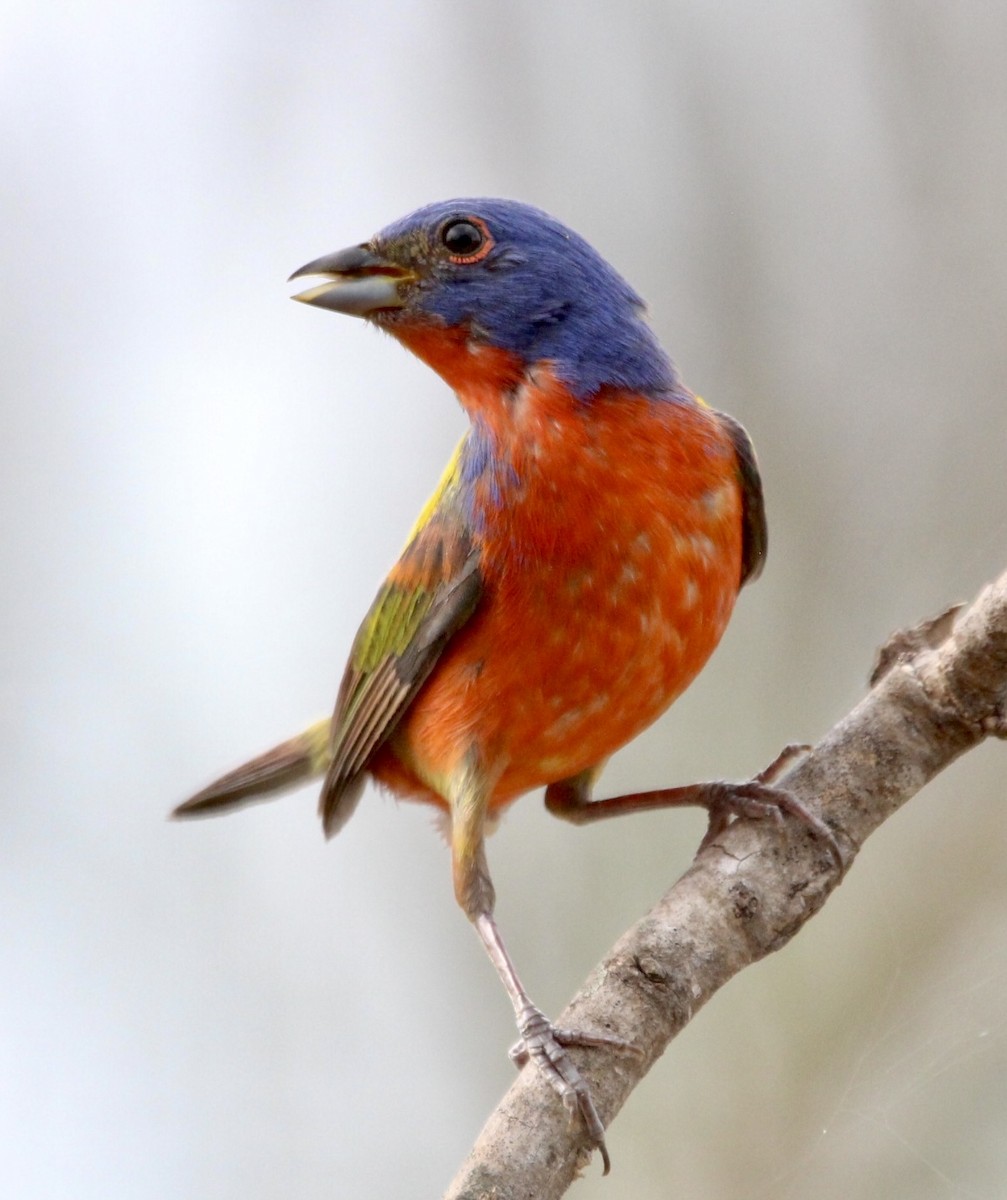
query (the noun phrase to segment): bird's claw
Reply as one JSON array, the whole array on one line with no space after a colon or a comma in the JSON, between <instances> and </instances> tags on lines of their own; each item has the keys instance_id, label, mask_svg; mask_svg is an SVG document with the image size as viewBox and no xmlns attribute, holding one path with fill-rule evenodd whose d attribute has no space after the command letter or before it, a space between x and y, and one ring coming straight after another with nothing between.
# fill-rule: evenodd
<instances>
[{"instance_id":1,"label":"bird's claw","mask_svg":"<svg viewBox=\"0 0 1007 1200\"><path fill-rule=\"evenodd\" d=\"M510 1058L520 1070L530 1060L560 1097L571 1121L579 1116L592 1142L601 1154L604 1174L608 1175L611 1165L604 1139L605 1129L592 1098L590 1087L573 1062L566 1050L566 1046L613 1047L639 1054L638 1049L622 1039L612 1036L555 1028L541 1011L530 1005L521 1012L518 1022L520 1040L510 1049Z\"/></svg>"},{"instance_id":2,"label":"bird's claw","mask_svg":"<svg viewBox=\"0 0 1007 1200\"><path fill-rule=\"evenodd\" d=\"M561 1047L578 1046L595 1048L608 1046L625 1051L637 1056L641 1054L639 1048L621 1038L610 1035L592 1034L583 1031L563 1029L553 1026L539 1013L540 1018L549 1026L552 1037ZM509 1057L519 1070L530 1060L531 1053L527 1047L527 1040L525 1034L509 1049Z\"/></svg>"},{"instance_id":3,"label":"bird's claw","mask_svg":"<svg viewBox=\"0 0 1007 1200\"><path fill-rule=\"evenodd\" d=\"M824 844L835 864L841 878L846 871L843 856L832 829L791 792L778 786L774 782L794 760L807 753L809 746L788 745L771 764L751 780L739 783L717 782L710 784L706 805L709 816L708 828L699 848L700 852L710 846L723 832L733 818L772 819L780 824L785 813L802 822L816 838Z\"/></svg>"}]
</instances>

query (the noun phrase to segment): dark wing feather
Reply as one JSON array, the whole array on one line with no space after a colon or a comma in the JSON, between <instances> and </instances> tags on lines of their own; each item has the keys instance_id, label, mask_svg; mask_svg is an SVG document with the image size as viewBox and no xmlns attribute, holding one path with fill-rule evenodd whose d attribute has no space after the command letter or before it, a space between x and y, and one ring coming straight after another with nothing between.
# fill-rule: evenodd
<instances>
[{"instance_id":1,"label":"dark wing feather","mask_svg":"<svg viewBox=\"0 0 1007 1200\"><path fill-rule=\"evenodd\" d=\"M457 484L450 467L432 505L376 598L357 635L341 685L332 721L331 761L320 798L320 810L327 835L333 835L347 819L359 794L368 761L394 730L455 632L463 626L478 605L482 589L478 555L457 503Z\"/></svg>"},{"instance_id":2,"label":"dark wing feather","mask_svg":"<svg viewBox=\"0 0 1007 1200\"><path fill-rule=\"evenodd\" d=\"M742 495L742 529L743 533L741 578L739 586L757 579L763 568L767 551L768 535L762 485L753 444L743 426L728 414L718 413L719 418L730 436L735 452Z\"/></svg>"}]
</instances>

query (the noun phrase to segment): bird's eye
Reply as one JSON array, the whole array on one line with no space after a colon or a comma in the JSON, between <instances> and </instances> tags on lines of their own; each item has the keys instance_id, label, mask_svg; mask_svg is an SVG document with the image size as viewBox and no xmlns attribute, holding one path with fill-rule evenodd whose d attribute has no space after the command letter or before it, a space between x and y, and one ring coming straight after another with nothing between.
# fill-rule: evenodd
<instances>
[{"instance_id":1,"label":"bird's eye","mask_svg":"<svg viewBox=\"0 0 1007 1200\"><path fill-rule=\"evenodd\" d=\"M455 263L463 264L476 262L483 258L491 249L493 242L488 230L482 222L475 219L458 219L446 224L441 233L441 241L449 253L450 260Z\"/></svg>"}]
</instances>

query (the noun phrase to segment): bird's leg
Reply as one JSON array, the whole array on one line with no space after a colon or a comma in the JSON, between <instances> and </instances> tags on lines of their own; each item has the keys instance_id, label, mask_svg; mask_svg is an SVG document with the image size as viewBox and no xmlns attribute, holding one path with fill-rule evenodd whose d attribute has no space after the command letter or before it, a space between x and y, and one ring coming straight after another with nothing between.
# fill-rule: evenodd
<instances>
[{"instance_id":1,"label":"bird's leg","mask_svg":"<svg viewBox=\"0 0 1007 1200\"><path fill-rule=\"evenodd\" d=\"M573 1062L566 1049L568 1045L632 1047L620 1039L556 1028L532 1002L515 971L492 915L484 912L476 918L474 924L513 1004L520 1040L510 1051L511 1058L519 1068L531 1060L560 1097L571 1121L579 1115L591 1140L602 1156L603 1174L608 1174L611 1164L604 1138L605 1129L592 1098L590 1087Z\"/></svg>"},{"instance_id":2,"label":"bird's leg","mask_svg":"<svg viewBox=\"0 0 1007 1200\"><path fill-rule=\"evenodd\" d=\"M832 830L789 791L776 785L775 781L793 761L807 752L809 747L790 745L769 766L749 781L735 783L715 781L649 791L602 799L592 799L591 790L598 769L593 767L575 776L549 784L545 796L546 807L555 815L576 824L629 813L679 806L700 806L707 809L709 816L708 828L698 850L704 850L721 834L733 818L771 818L779 822L785 813L798 819L826 846L841 875L845 867L841 852Z\"/></svg>"},{"instance_id":3,"label":"bird's leg","mask_svg":"<svg viewBox=\"0 0 1007 1200\"><path fill-rule=\"evenodd\" d=\"M561 1098L571 1120L579 1115L591 1140L602 1156L604 1175L610 1171L610 1160L604 1140L604 1125L596 1109L589 1086L566 1051L568 1045L612 1046L636 1051L634 1047L618 1038L556 1028L532 1002L518 976L493 916L494 891L485 854L483 830L485 808L470 801L452 804L452 855L455 892L459 903L474 925L513 1005L520 1040L511 1051L511 1057L519 1067L531 1060Z\"/></svg>"}]
</instances>

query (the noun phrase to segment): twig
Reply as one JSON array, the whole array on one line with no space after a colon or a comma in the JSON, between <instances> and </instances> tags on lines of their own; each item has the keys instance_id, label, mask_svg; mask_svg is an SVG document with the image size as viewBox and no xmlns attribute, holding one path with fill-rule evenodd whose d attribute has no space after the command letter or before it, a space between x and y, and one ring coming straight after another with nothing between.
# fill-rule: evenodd
<instances>
[{"instance_id":1,"label":"twig","mask_svg":"<svg viewBox=\"0 0 1007 1200\"><path fill-rule=\"evenodd\" d=\"M821 907L840 880L826 850L791 821L783 828L767 820L736 822L709 847L645 917L623 935L593 972L557 1022L560 1026L612 1033L640 1048L640 1058L615 1050L574 1051L579 1067L590 1081L600 1115L608 1126L644 1074L704 1003L739 970L783 946ZM849 867L863 840L954 759L989 736L1007 736L1007 572L965 609L958 607L893 637L879 654L869 695L779 781L833 827ZM590 1158L581 1126L569 1124L562 1106L536 1072L524 1070L493 1113L447 1193L444 1200L551 1200L562 1195Z\"/></svg>"}]
</instances>

